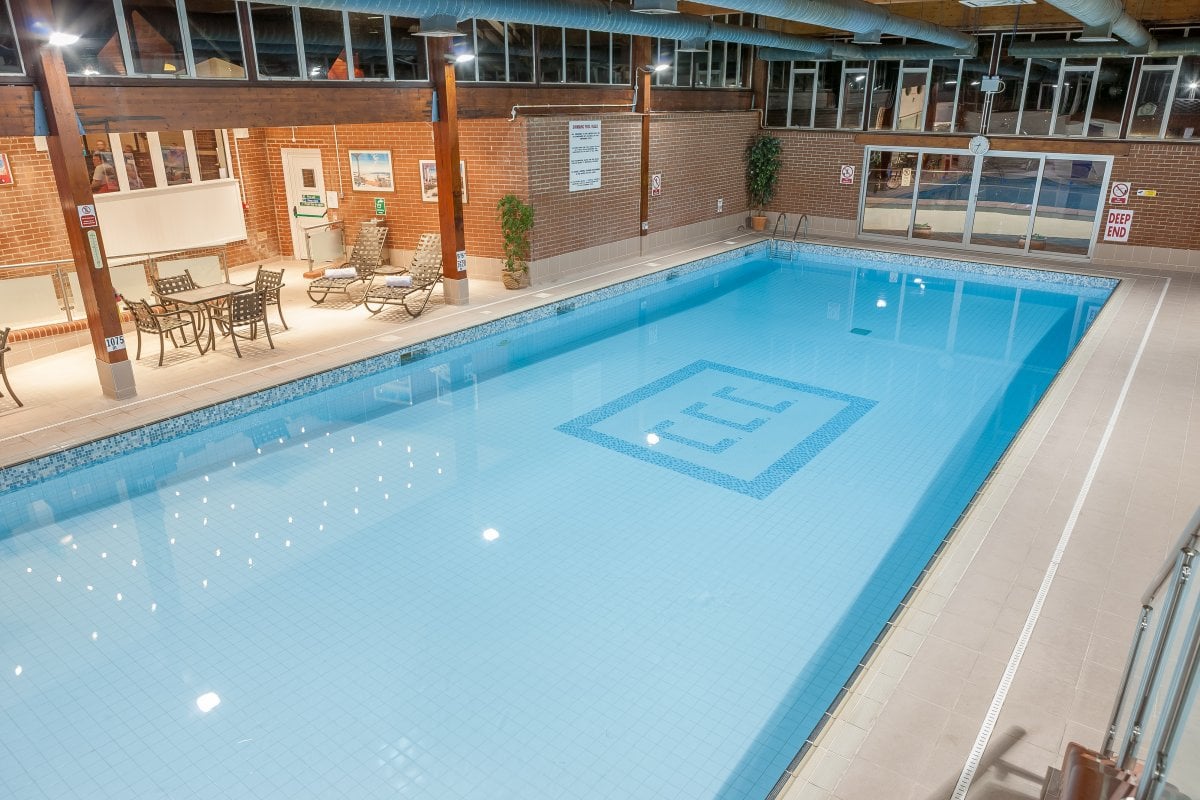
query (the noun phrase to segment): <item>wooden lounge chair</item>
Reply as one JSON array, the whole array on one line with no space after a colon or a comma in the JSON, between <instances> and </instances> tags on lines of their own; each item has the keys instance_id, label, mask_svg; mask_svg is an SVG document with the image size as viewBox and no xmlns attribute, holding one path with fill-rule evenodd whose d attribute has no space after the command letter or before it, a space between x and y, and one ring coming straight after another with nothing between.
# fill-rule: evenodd
<instances>
[{"instance_id":1,"label":"wooden lounge chair","mask_svg":"<svg viewBox=\"0 0 1200 800\"><path fill-rule=\"evenodd\" d=\"M441 239L439 234L425 233L420 237L409 269L399 275L411 278L411 284L407 286L390 286L373 281L368 287L363 299L364 305L371 314L378 314L386 305L401 305L410 316L415 318L422 313L429 301L434 289L442 279L442 264Z\"/></svg>"},{"instance_id":2,"label":"wooden lounge chair","mask_svg":"<svg viewBox=\"0 0 1200 800\"><path fill-rule=\"evenodd\" d=\"M2 379L8 395L15 402L18 407L24 406L10 386L6 373L5 362L5 355L11 348L7 345L7 341L11 328L4 328L0 333L0 379Z\"/></svg>"},{"instance_id":3,"label":"wooden lounge chair","mask_svg":"<svg viewBox=\"0 0 1200 800\"><path fill-rule=\"evenodd\" d=\"M326 275L311 282L307 290L308 295L315 304L322 304L330 293L339 293L353 300L352 289L358 284L369 285L374 275L375 269L381 266L384 246L388 228L364 223L359 233L348 261L343 268L354 269L354 275L345 277L328 277L329 268Z\"/></svg>"},{"instance_id":4,"label":"wooden lounge chair","mask_svg":"<svg viewBox=\"0 0 1200 800\"><path fill-rule=\"evenodd\" d=\"M183 341L188 344L186 330L191 327L192 341L202 355L204 351L200 341L199 332L193 315L185 310L172 310L159 306L154 308L144 300L136 301L123 298L127 309L132 315L137 333L137 348L135 360L140 359L143 332L156 334L160 341L160 354L158 365L162 367L165 351L165 340L168 335L176 347L181 346L174 336L177 331L184 337Z\"/></svg>"}]
</instances>

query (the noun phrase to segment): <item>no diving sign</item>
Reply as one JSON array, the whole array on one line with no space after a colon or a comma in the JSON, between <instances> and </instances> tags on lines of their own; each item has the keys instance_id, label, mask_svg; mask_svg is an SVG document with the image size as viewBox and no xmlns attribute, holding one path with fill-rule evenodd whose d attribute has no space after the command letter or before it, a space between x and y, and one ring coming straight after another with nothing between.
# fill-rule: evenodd
<instances>
[{"instance_id":1,"label":"no diving sign","mask_svg":"<svg viewBox=\"0 0 1200 800\"><path fill-rule=\"evenodd\" d=\"M1129 238L1134 211L1112 209L1107 212L1104 231L1104 241L1127 242Z\"/></svg>"},{"instance_id":2,"label":"no diving sign","mask_svg":"<svg viewBox=\"0 0 1200 800\"><path fill-rule=\"evenodd\" d=\"M1111 205L1127 205L1131 187L1130 182L1117 182L1115 181L1111 183L1109 201Z\"/></svg>"},{"instance_id":3,"label":"no diving sign","mask_svg":"<svg viewBox=\"0 0 1200 800\"><path fill-rule=\"evenodd\" d=\"M77 210L81 228L94 228L98 227L98 219L94 205L86 204L88 205L77 205Z\"/></svg>"}]
</instances>

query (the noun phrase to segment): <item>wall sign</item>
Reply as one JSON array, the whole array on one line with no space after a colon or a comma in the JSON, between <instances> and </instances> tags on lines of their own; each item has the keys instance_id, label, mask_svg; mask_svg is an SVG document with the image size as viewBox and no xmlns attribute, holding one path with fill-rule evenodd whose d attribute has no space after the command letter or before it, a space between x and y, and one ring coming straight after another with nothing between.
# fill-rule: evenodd
<instances>
[{"instance_id":1,"label":"wall sign","mask_svg":"<svg viewBox=\"0 0 1200 800\"><path fill-rule=\"evenodd\" d=\"M384 198L375 198L374 201L375 214L381 216L386 214L386 207Z\"/></svg>"},{"instance_id":2,"label":"wall sign","mask_svg":"<svg viewBox=\"0 0 1200 800\"><path fill-rule=\"evenodd\" d=\"M577 121L569 121L569 192L595 189L601 187L601 120Z\"/></svg>"},{"instance_id":3,"label":"wall sign","mask_svg":"<svg viewBox=\"0 0 1200 800\"><path fill-rule=\"evenodd\" d=\"M104 259L101 253L98 236L96 230L87 230L87 238L89 247L93 261L94 269L99 270L105 267Z\"/></svg>"},{"instance_id":4,"label":"wall sign","mask_svg":"<svg viewBox=\"0 0 1200 800\"><path fill-rule=\"evenodd\" d=\"M1123 209L1110 209L1107 213L1105 222L1104 241L1127 242L1130 234L1134 212Z\"/></svg>"},{"instance_id":5,"label":"wall sign","mask_svg":"<svg viewBox=\"0 0 1200 800\"><path fill-rule=\"evenodd\" d=\"M852 165L843 165L840 169L840 174L839 183L842 185L852 185L854 182L855 167Z\"/></svg>"},{"instance_id":6,"label":"wall sign","mask_svg":"<svg viewBox=\"0 0 1200 800\"><path fill-rule=\"evenodd\" d=\"M110 353L113 352L126 349L125 340L123 335L119 335L112 337L107 337L105 340L106 351Z\"/></svg>"},{"instance_id":7,"label":"wall sign","mask_svg":"<svg viewBox=\"0 0 1200 800\"><path fill-rule=\"evenodd\" d=\"M466 271L467 265L467 256L465 250L456 251L456 261L457 271L461 273Z\"/></svg>"},{"instance_id":8,"label":"wall sign","mask_svg":"<svg viewBox=\"0 0 1200 800\"><path fill-rule=\"evenodd\" d=\"M5 154L0 153L0 185L10 185L14 183L13 176L9 162Z\"/></svg>"},{"instance_id":9,"label":"wall sign","mask_svg":"<svg viewBox=\"0 0 1200 800\"><path fill-rule=\"evenodd\" d=\"M661 173L655 173L650 176L650 196L657 197L662 195L662 177Z\"/></svg>"},{"instance_id":10,"label":"wall sign","mask_svg":"<svg viewBox=\"0 0 1200 800\"><path fill-rule=\"evenodd\" d=\"M1117 182L1115 181L1111 183L1109 201L1110 205L1127 205L1131 187L1130 182Z\"/></svg>"}]
</instances>

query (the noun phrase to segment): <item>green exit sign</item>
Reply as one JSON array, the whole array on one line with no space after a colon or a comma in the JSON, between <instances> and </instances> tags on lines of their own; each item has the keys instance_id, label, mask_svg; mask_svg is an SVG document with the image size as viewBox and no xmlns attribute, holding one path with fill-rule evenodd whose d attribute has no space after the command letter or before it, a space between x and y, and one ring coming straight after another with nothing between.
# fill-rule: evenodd
<instances>
[{"instance_id":1,"label":"green exit sign","mask_svg":"<svg viewBox=\"0 0 1200 800\"><path fill-rule=\"evenodd\" d=\"M381 216L386 214L385 200L382 198L375 198L374 202L375 206L375 214Z\"/></svg>"}]
</instances>

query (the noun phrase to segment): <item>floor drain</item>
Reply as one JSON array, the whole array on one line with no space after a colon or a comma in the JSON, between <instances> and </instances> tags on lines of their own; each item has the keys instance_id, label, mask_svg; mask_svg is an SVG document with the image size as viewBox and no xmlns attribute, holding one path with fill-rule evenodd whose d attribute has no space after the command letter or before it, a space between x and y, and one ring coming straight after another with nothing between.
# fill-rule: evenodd
<instances>
[{"instance_id":1,"label":"floor drain","mask_svg":"<svg viewBox=\"0 0 1200 800\"><path fill-rule=\"evenodd\" d=\"M853 328L849 331L853 334L865 336L870 334L872 330L860 328Z\"/></svg>"}]
</instances>

